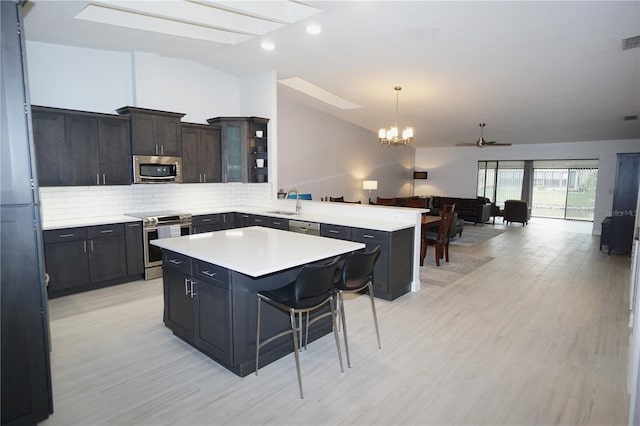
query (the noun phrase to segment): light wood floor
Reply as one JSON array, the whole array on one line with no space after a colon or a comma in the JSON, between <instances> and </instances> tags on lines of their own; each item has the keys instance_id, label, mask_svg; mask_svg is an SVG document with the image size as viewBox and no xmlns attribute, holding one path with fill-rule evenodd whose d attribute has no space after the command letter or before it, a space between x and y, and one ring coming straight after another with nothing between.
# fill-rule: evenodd
<instances>
[{"instance_id":1,"label":"light wood floor","mask_svg":"<svg viewBox=\"0 0 640 426\"><path fill-rule=\"evenodd\" d=\"M534 219L528 227L495 225L506 233L473 247L456 247L451 250L469 250L496 257L493 261L445 288L427 288L390 302L376 300L383 348L378 350L366 297L354 297L347 301L352 368L340 374L332 335L314 342L301 356L305 400L299 399L293 355L289 355L242 380L176 338L162 325L161 281L137 282L50 301L53 383L55 412L44 425L87 425L328 424L607 425L626 425L629 407L626 380L628 341L628 303L629 257L598 252L599 238L584 232L585 226L563 226L563 222Z\"/></svg>"}]
</instances>

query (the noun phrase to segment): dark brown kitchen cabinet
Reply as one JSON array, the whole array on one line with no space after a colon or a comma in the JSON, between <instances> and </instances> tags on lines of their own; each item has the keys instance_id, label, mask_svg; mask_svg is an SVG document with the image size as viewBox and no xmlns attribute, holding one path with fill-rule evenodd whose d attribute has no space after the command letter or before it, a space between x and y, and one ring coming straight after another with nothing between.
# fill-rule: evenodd
<instances>
[{"instance_id":1,"label":"dark brown kitchen cabinet","mask_svg":"<svg viewBox=\"0 0 640 426\"><path fill-rule=\"evenodd\" d=\"M375 265L373 287L375 296L388 300L392 300L411 291L411 285L413 273L413 250L414 228L407 228L391 232L359 228L351 228L352 241L364 243L367 249L371 249L377 245L381 247L380 255Z\"/></svg>"},{"instance_id":2,"label":"dark brown kitchen cabinet","mask_svg":"<svg viewBox=\"0 0 640 426\"><path fill-rule=\"evenodd\" d=\"M232 305L229 271L221 267L193 259L194 287L194 344L201 350L215 359L229 365L233 364L232 332L233 328Z\"/></svg>"},{"instance_id":3,"label":"dark brown kitchen cabinet","mask_svg":"<svg viewBox=\"0 0 640 426\"><path fill-rule=\"evenodd\" d=\"M36 178L36 155L32 138L32 117L29 111L30 104L27 86L25 41L22 16L23 2L3 0L0 4L0 96L1 100L0 115L0 282L0 362L1 366L0 401L0 416L2 426L35 425L45 420L54 409L51 379L49 322L46 294L39 193Z\"/></svg>"},{"instance_id":4,"label":"dark brown kitchen cabinet","mask_svg":"<svg viewBox=\"0 0 640 426\"><path fill-rule=\"evenodd\" d=\"M127 264L127 275L130 277L141 278L144 273L144 249L142 223L140 222L125 223L125 240Z\"/></svg>"},{"instance_id":5,"label":"dark brown kitchen cabinet","mask_svg":"<svg viewBox=\"0 0 640 426\"><path fill-rule=\"evenodd\" d=\"M45 254L46 270L49 276L49 283L48 287L50 294L63 290L79 286L90 282L89 262L87 249L86 232L86 228L69 228L44 232Z\"/></svg>"},{"instance_id":6,"label":"dark brown kitchen cabinet","mask_svg":"<svg viewBox=\"0 0 640 426\"><path fill-rule=\"evenodd\" d=\"M87 186L100 183L98 139L97 132L97 119L85 115L65 114L65 130L67 146L66 146L68 158L67 162L68 184L73 185Z\"/></svg>"},{"instance_id":7,"label":"dark brown kitchen cabinet","mask_svg":"<svg viewBox=\"0 0 640 426\"><path fill-rule=\"evenodd\" d=\"M191 296L191 282L189 276L182 271L165 265L163 269L164 315L164 320L165 326L171 330L175 335L188 342L193 344L194 315L193 300Z\"/></svg>"},{"instance_id":8,"label":"dark brown kitchen cabinet","mask_svg":"<svg viewBox=\"0 0 640 426\"><path fill-rule=\"evenodd\" d=\"M215 359L229 365L233 362L231 299L229 271L218 266L192 259L180 254L163 250L163 261L164 323L176 335Z\"/></svg>"},{"instance_id":9,"label":"dark brown kitchen cabinet","mask_svg":"<svg viewBox=\"0 0 640 426\"><path fill-rule=\"evenodd\" d=\"M189 124L182 123L182 131L183 183L202 183L221 182L220 133L220 129L212 126L195 124L187 123Z\"/></svg>"},{"instance_id":10,"label":"dark brown kitchen cabinet","mask_svg":"<svg viewBox=\"0 0 640 426\"><path fill-rule=\"evenodd\" d=\"M182 156L181 137L181 118L186 114L126 106L115 110L121 115L130 117L131 123L131 142L133 155L149 155Z\"/></svg>"},{"instance_id":11,"label":"dark brown kitchen cabinet","mask_svg":"<svg viewBox=\"0 0 640 426\"><path fill-rule=\"evenodd\" d=\"M320 226L320 236L325 237L343 240L350 241L352 240L352 228L347 226L327 224L322 223Z\"/></svg>"},{"instance_id":12,"label":"dark brown kitchen cabinet","mask_svg":"<svg viewBox=\"0 0 640 426\"><path fill-rule=\"evenodd\" d=\"M124 282L127 275L127 263L124 224L111 224L86 227L51 230L44 232L44 246L46 269L50 277L49 284L49 297L56 297L91 289Z\"/></svg>"},{"instance_id":13,"label":"dark brown kitchen cabinet","mask_svg":"<svg viewBox=\"0 0 640 426\"><path fill-rule=\"evenodd\" d=\"M289 220L277 217L257 215L251 215L249 222L251 226L261 226L276 229L289 230Z\"/></svg>"},{"instance_id":14,"label":"dark brown kitchen cabinet","mask_svg":"<svg viewBox=\"0 0 640 426\"><path fill-rule=\"evenodd\" d=\"M79 111L32 106L34 141L40 186L78 186L101 185L127 185L131 183L131 163L128 120L117 116Z\"/></svg>"},{"instance_id":15,"label":"dark brown kitchen cabinet","mask_svg":"<svg viewBox=\"0 0 640 426\"><path fill-rule=\"evenodd\" d=\"M237 228L253 226L252 215L247 214L243 213L234 213L234 217L233 222L235 228Z\"/></svg>"},{"instance_id":16,"label":"dark brown kitchen cabinet","mask_svg":"<svg viewBox=\"0 0 640 426\"><path fill-rule=\"evenodd\" d=\"M218 213L220 214L197 215L192 217L192 228L193 234L223 230L233 228L233 221L231 213Z\"/></svg>"},{"instance_id":17,"label":"dark brown kitchen cabinet","mask_svg":"<svg viewBox=\"0 0 640 426\"><path fill-rule=\"evenodd\" d=\"M125 119L118 117L113 117L101 116L97 119L98 127L99 174L98 179L99 184L110 185L129 185L132 181L132 166L129 133L129 122Z\"/></svg>"},{"instance_id":18,"label":"dark brown kitchen cabinet","mask_svg":"<svg viewBox=\"0 0 640 426\"><path fill-rule=\"evenodd\" d=\"M222 177L222 182L243 182L256 183L267 182L268 178L267 151L268 146L267 127L269 119L258 117L218 117L206 120L209 124L220 128ZM261 160L259 166L257 160Z\"/></svg>"},{"instance_id":19,"label":"dark brown kitchen cabinet","mask_svg":"<svg viewBox=\"0 0 640 426\"><path fill-rule=\"evenodd\" d=\"M614 251L625 253L631 253L636 215L637 201L640 182L640 153L622 153L617 155L617 164L610 229L608 237L608 243L609 252Z\"/></svg>"},{"instance_id":20,"label":"dark brown kitchen cabinet","mask_svg":"<svg viewBox=\"0 0 640 426\"><path fill-rule=\"evenodd\" d=\"M42 109L33 105L32 110L32 124L39 186L60 186L68 184L66 176L68 160L66 145L65 116L62 112L52 109Z\"/></svg>"},{"instance_id":21,"label":"dark brown kitchen cabinet","mask_svg":"<svg viewBox=\"0 0 640 426\"><path fill-rule=\"evenodd\" d=\"M92 282L98 282L111 280L125 277L127 275L126 256L126 250L124 232L124 224L116 224L114 225L100 225L87 228L87 234L89 245L89 262Z\"/></svg>"}]
</instances>

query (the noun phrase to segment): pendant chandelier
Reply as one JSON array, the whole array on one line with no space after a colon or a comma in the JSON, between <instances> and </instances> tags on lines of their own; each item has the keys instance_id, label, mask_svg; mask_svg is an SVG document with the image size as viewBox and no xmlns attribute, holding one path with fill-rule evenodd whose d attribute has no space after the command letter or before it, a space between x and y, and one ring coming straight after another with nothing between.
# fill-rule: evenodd
<instances>
[{"instance_id":1,"label":"pendant chandelier","mask_svg":"<svg viewBox=\"0 0 640 426\"><path fill-rule=\"evenodd\" d=\"M399 86L395 86L394 89L396 92L396 119L395 126L388 129L382 128L379 131L379 140L382 145L397 146L406 146L410 144L413 138L413 127L407 127L402 132L402 136L400 139L398 132L398 103L399 91L403 89Z\"/></svg>"}]
</instances>

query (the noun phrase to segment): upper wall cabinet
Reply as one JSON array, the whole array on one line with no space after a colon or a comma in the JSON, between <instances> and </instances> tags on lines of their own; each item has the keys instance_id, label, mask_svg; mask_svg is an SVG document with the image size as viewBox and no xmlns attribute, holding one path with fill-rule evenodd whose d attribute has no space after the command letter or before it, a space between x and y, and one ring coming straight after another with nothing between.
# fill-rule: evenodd
<instances>
[{"instance_id":1,"label":"upper wall cabinet","mask_svg":"<svg viewBox=\"0 0 640 426\"><path fill-rule=\"evenodd\" d=\"M216 127L200 124L182 123L182 147L183 183L204 183L221 182L221 160L220 153L221 149L220 134L220 129Z\"/></svg>"},{"instance_id":2,"label":"upper wall cabinet","mask_svg":"<svg viewBox=\"0 0 640 426\"><path fill-rule=\"evenodd\" d=\"M45 107L32 106L32 118L39 186L127 185L131 183L131 158L129 138L129 124L126 118L102 114Z\"/></svg>"},{"instance_id":3,"label":"upper wall cabinet","mask_svg":"<svg viewBox=\"0 0 640 426\"><path fill-rule=\"evenodd\" d=\"M207 120L209 124L220 128L221 146L222 182L266 182L268 174L267 159L267 129L268 119L257 117L218 117Z\"/></svg>"},{"instance_id":4,"label":"upper wall cabinet","mask_svg":"<svg viewBox=\"0 0 640 426\"><path fill-rule=\"evenodd\" d=\"M181 139L181 118L186 114L147 109L127 106L117 110L118 114L129 116L131 120L131 135L132 153L135 155L153 155L182 156Z\"/></svg>"}]
</instances>

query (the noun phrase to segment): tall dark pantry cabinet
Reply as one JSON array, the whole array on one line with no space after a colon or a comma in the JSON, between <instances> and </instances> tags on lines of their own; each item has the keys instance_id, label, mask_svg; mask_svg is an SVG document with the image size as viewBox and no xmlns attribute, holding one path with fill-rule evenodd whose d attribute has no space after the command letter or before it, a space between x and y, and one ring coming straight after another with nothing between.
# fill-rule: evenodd
<instances>
[{"instance_id":1,"label":"tall dark pantry cabinet","mask_svg":"<svg viewBox=\"0 0 640 426\"><path fill-rule=\"evenodd\" d=\"M26 81L26 64L21 13L21 5L12 0L8 1L2 0L0 4L1 69L0 144L0 269L1 385L0 389L2 425L32 425L47 418L52 411L51 375L49 353L49 341L40 210L31 127L30 103Z\"/></svg>"},{"instance_id":2,"label":"tall dark pantry cabinet","mask_svg":"<svg viewBox=\"0 0 640 426\"><path fill-rule=\"evenodd\" d=\"M637 199L639 190L640 178L640 153L619 153L617 157L616 177L614 190L613 203L611 215L611 225L609 239L609 245L610 251L616 251L626 253L631 253L633 240L636 215Z\"/></svg>"}]
</instances>

